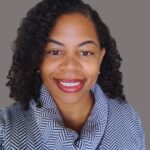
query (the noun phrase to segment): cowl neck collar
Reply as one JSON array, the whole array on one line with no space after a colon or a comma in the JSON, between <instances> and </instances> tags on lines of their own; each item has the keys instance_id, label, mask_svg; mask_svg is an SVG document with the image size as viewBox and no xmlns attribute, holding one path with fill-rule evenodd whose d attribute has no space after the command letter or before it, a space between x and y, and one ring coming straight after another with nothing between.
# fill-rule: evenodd
<instances>
[{"instance_id":1,"label":"cowl neck collar","mask_svg":"<svg viewBox=\"0 0 150 150\"><path fill-rule=\"evenodd\" d=\"M87 149L89 150L93 150L97 148L101 142L102 138L104 134L107 122L108 112L108 108L107 103L108 99L105 95L101 88L98 84L96 84L92 87L91 91L95 99L95 101L94 105L86 122L82 128L80 134L73 130L65 127L63 124L63 122L53 98L48 90L44 84L43 84L41 88L41 92L40 99L44 107L40 108L36 108L36 105L32 103L32 108L33 108L36 119L43 141L48 149L60 149L57 147L62 147L62 149L78 149L83 150Z\"/></svg>"}]
</instances>

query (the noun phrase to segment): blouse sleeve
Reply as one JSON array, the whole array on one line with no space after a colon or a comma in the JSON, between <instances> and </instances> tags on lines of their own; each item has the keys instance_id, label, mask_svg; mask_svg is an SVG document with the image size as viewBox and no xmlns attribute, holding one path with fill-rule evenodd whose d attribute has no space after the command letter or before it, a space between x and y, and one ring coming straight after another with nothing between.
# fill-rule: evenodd
<instances>
[{"instance_id":1,"label":"blouse sleeve","mask_svg":"<svg viewBox=\"0 0 150 150\"><path fill-rule=\"evenodd\" d=\"M140 142L139 150L146 150L145 136L143 125L140 117L138 113L137 112L136 119L136 124L139 132L139 136Z\"/></svg>"},{"instance_id":2,"label":"blouse sleeve","mask_svg":"<svg viewBox=\"0 0 150 150\"><path fill-rule=\"evenodd\" d=\"M4 114L4 110L2 109L0 109L0 150L3 149L3 145L2 147L4 140L4 133L5 123Z\"/></svg>"},{"instance_id":3,"label":"blouse sleeve","mask_svg":"<svg viewBox=\"0 0 150 150\"><path fill-rule=\"evenodd\" d=\"M139 133L141 141L141 143L140 150L146 150L145 136L144 131L144 130L140 117L138 117L139 121L138 119L139 125Z\"/></svg>"}]
</instances>

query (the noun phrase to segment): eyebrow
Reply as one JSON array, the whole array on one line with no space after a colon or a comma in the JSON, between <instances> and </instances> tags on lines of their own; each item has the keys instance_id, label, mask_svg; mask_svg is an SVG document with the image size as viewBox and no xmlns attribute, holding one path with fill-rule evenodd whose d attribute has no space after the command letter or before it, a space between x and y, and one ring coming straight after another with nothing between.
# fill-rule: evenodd
<instances>
[{"instance_id":1,"label":"eyebrow","mask_svg":"<svg viewBox=\"0 0 150 150\"><path fill-rule=\"evenodd\" d=\"M92 40L88 40L86 41L85 41L79 44L78 47L85 46L83 45L89 44L93 44L97 47L99 46ZM53 39L48 39L48 42L56 44L62 46L66 46L64 44L60 42Z\"/></svg>"}]
</instances>

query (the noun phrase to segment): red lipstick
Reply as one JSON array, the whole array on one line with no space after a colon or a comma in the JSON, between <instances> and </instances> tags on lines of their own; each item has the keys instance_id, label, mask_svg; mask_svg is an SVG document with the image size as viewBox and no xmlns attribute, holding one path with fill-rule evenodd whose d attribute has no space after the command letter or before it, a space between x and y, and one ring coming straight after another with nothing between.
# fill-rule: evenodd
<instances>
[{"instance_id":1,"label":"red lipstick","mask_svg":"<svg viewBox=\"0 0 150 150\"><path fill-rule=\"evenodd\" d=\"M56 84L60 90L62 90L64 92L69 93L73 93L77 92L81 90L85 83L85 80L79 79L55 79Z\"/></svg>"}]
</instances>

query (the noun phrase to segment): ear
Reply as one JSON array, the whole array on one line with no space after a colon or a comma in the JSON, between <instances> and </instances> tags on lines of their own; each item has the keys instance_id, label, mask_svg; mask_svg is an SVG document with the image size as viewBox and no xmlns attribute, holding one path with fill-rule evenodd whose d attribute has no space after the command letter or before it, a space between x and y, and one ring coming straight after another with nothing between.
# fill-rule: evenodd
<instances>
[{"instance_id":1,"label":"ear","mask_svg":"<svg viewBox=\"0 0 150 150\"><path fill-rule=\"evenodd\" d=\"M100 64L101 64L103 59L106 52L106 50L107 49L104 48L100 49Z\"/></svg>"}]
</instances>

